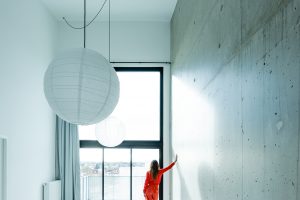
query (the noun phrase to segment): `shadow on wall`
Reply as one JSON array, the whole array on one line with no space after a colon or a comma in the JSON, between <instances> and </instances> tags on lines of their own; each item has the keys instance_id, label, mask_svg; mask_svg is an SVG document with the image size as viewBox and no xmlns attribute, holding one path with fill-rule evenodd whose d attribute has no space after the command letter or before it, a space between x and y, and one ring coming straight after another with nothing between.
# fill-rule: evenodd
<instances>
[{"instance_id":1,"label":"shadow on wall","mask_svg":"<svg viewBox=\"0 0 300 200\"><path fill-rule=\"evenodd\" d=\"M172 196L174 200L203 200L214 199L214 171L211 165L204 162L197 162L197 159L193 164L196 169L192 172L188 170L188 172L185 171L184 163L180 163L186 161L185 157L180 157L180 155L177 163L175 166L175 170L172 171L173 174L172 179L173 184L172 191L173 195ZM172 149L173 155L175 151L172 147Z\"/></svg>"},{"instance_id":2,"label":"shadow on wall","mask_svg":"<svg viewBox=\"0 0 300 200\"><path fill-rule=\"evenodd\" d=\"M199 167L198 170L198 174L194 177L198 179L198 185L194 187L193 185L194 189L198 189L198 191L193 191L190 195L188 187L185 181L186 180L186 176L184 175L180 165L178 162L177 167L177 171L179 178L178 182L179 180L178 186L180 187L180 191L176 191L177 194L180 193L180 199L178 196L174 196L173 200L174 199L187 200L202 200L213 199L213 190L214 192L213 185L213 179L214 175L212 169L207 166L208 167ZM200 196L197 195L201 194L200 195Z\"/></svg>"},{"instance_id":3,"label":"shadow on wall","mask_svg":"<svg viewBox=\"0 0 300 200\"><path fill-rule=\"evenodd\" d=\"M190 196L188 191L184 176L180 167L179 161L177 165L177 170L179 177L180 193L180 197L179 199L184 200L182 199L187 200L193 200ZM174 199L178 199L179 198L177 197Z\"/></svg>"},{"instance_id":4,"label":"shadow on wall","mask_svg":"<svg viewBox=\"0 0 300 200\"><path fill-rule=\"evenodd\" d=\"M198 199L205 200L210 199L214 199L213 195L214 189L214 173L212 169L208 166L202 166L198 168L198 176L197 174L198 181L198 185L200 196L200 198Z\"/></svg>"}]
</instances>

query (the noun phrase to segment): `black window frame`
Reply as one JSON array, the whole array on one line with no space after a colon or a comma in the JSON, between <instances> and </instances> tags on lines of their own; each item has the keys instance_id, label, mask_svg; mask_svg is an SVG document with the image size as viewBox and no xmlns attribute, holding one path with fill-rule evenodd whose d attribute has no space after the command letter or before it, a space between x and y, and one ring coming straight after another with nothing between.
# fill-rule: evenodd
<instances>
[{"instance_id":1,"label":"black window frame","mask_svg":"<svg viewBox=\"0 0 300 200\"><path fill-rule=\"evenodd\" d=\"M102 169L104 169L104 149L114 148L118 149L123 148L130 149L130 200L132 200L132 149L159 149L159 159L160 167L163 168L163 119L164 115L163 110L163 99L164 90L163 83L163 67L114 67L116 72L160 72L160 107L159 134L159 140L126 140L116 147L106 147L102 145L96 140L80 140L80 148L102 148ZM159 193L159 200L163 200L163 176L159 188L160 188ZM104 170L102 170L102 200L104 200Z\"/></svg>"}]
</instances>

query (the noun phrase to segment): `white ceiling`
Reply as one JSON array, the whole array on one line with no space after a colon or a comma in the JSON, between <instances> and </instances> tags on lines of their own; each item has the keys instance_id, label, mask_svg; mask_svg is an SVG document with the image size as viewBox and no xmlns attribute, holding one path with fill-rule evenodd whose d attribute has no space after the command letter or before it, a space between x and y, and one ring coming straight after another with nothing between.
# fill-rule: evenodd
<instances>
[{"instance_id":1,"label":"white ceiling","mask_svg":"<svg viewBox=\"0 0 300 200\"><path fill-rule=\"evenodd\" d=\"M177 2L177 0L110 0L111 4L111 20L114 21L170 21ZM62 20L62 17L64 17L69 21L83 21L84 0L42 0L46 6L50 11L58 20ZM87 22L89 22L97 13L100 9L105 0L86 0ZM108 0L107 2L102 10L96 20L108 20Z\"/></svg>"}]
</instances>

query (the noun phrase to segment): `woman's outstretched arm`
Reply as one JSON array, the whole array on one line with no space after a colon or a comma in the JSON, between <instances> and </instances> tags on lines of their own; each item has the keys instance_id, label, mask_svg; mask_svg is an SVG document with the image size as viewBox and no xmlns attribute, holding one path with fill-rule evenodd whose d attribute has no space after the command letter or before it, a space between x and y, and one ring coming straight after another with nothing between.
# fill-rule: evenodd
<instances>
[{"instance_id":1,"label":"woman's outstretched arm","mask_svg":"<svg viewBox=\"0 0 300 200\"><path fill-rule=\"evenodd\" d=\"M177 155L176 153L175 159L170 165L165 168L164 168L160 170L158 170L162 173L164 173L169 170L176 164L178 156Z\"/></svg>"}]
</instances>

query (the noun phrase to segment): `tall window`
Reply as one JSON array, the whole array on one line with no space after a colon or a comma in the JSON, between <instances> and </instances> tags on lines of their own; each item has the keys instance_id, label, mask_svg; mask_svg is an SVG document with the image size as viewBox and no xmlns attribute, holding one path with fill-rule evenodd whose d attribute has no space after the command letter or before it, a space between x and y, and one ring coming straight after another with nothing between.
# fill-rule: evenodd
<instances>
[{"instance_id":1,"label":"tall window","mask_svg":"<svg viewBox=\"0 0 300 200\"><path fill-rule=\"evenodd\" d=\"M162 125L163 116L162 109L163 95L163 89L162 84L163 80L163 68L125 68L115 68L117 72L120 82L120 98L117 106L111 115L121 120L125 127L125 140L118 146L114 148L107 148L98 143L95 136L95 125L85 126L79 126L80 148L81 184L81 200L139 200L143 199L143 186L146 172L149 168L151 160L155 159L162 163L162 153L163 141ZM159 198L162 199L162 193Z\"/></svg>"}]
</instances>

